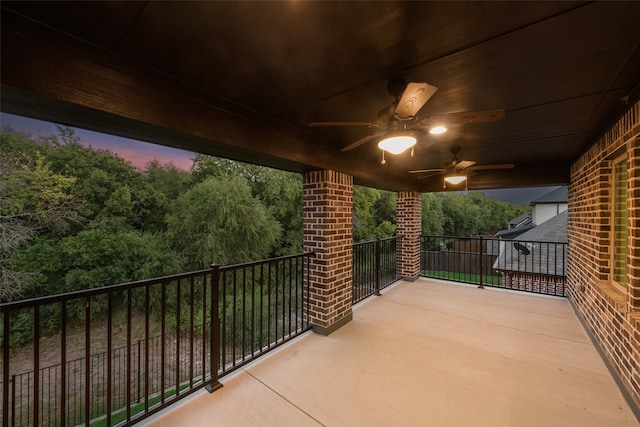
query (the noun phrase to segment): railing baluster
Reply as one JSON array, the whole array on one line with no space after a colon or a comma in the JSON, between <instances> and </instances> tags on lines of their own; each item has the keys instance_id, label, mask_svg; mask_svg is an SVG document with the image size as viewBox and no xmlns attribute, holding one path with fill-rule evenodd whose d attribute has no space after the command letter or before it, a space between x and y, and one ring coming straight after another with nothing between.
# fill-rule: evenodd
<instances>
[{"instance_id":1,"label":"railing baluster","mask_svg":"<svg viewBox=\"0 0 640 427\"><path fill-rule=\"evenodd\" d=\"M202 287L202 340L201 358L202 376L202 382L205 383L206 381L206 356L207 346L206 346L208 334L206 333L207 329L207 311L206 307L207 303L207 293L208 283L206 279L204 279ZM212 282L213 279L213 275L207 275ZM211 282L211 288L213 291L213 285ZM211 339L211 336L208 337Z\"/></svg>"},{"instance_id":2,"label":"railing baluster","mask_svg":"<svg viewBox=\"0 0 640 427\"><path fill-rule=\"evenodd\" d=\"M132 330L132 296L131 287L127 291L127 300L126 341L127 339L126 348L126 364L127 362L126 371L126 417L128 423L131 419L131 374L132 366L131 359L132 351L131 353Z\"/></svg>"},{"instance_id":3,"label":"railing baluster","mask_svg":"<svg viewBox=\"0 0 640 427\"><path fill-rule=\"evenodd\" d=\"M112 312L112 303L113 295L110 291L107 296L107 403L106 408L107 426L111 426L112 398L112 384L113 380L112 375Z\"/></svg>"},{"instance_id":4,"label":"railing baluster","mask_svg":"<svg viewBox=\"0 0 640 427\"><path fill-rule=\"evenodd\" d=\"M484 259L483 252L483 248L484 250L483 243L483 239L481 235L480 237L479 260L479 288L482 289L484 288L483 283L483 257Z\"/></svg>"},{"instance_id":5,"label":"railing baluster","mask_svg":"<svg viewBox=\"0 0 640 427\"><path fill-rule=\"evenodd\" d=\"M220 387L219 372L226 374L309 329L309 293L310 253L217 269L209 292L207 282L212 270L86 290L72 293L2 304L4 337L12 336L11 323L14 310L32 310L33 332L32 349L34 370L19 376L11 372L9 338L3 341L3 377L8 379L1 385L3 426L30 424L88 425L97 418L104 417L106 424L113 424L115 413L121 411L126 425L142 419L199 388L210 386ZM60 364L42 368L39 358L41 326L44 322L42 306L60 303ZM93 353L92 311L92 297L106 303L106 352ZM81 359L68 361L68 327L72 313L80 317L84 314L84 347ZM122 294L126 301L126 345L114 349L117 334L114 328L116 303ZM378 257L377 267L372 261L366 270L371 274L376 269L381 289L386 281L387 242L381 239L376 253L371 247L368 253ZM200 330L195 317L199 294L203 298L202 350L199 355L194 339ZM225 326L235 326L235 331L220 327L221 308L230 307L235 318ZM232 343L233 362L221 368L221 351L228 341ZM144 338L138 338L134 323L136 306L144 315ZM152 337L153 308L158 304L160 336ZM85 309L71 311L67 301L78 301ZM198 359L202 358L202 381L198 381L201 372L196 369ZM158 396L160 403L150 408L150 397ZM145 402L139 412L134 406L134 402ZM184 331L180 325L184 315L188 318ZM220 292L220 271L226 276ZM218 300L221 294L227 296L228 302ZM188 389L180 390L183 378ZM164 398L169 391L176 395L171 398ZM183 308L187 292L190 300ZM175 349L168 343L175 338ZM175 309L173 295L169 291L176 292ZM207 359L211 375L207 377ZM152 294L159 296L152 303ZM232 334L234 338L229 340L226 334ZM28 396L20 402L23 393ZM189 279L188 286L181 282Z\"/></svg>"},{"instance_id":6,"label":"railing baluster","mask_svg":"<svg viewBox=\"0 0 640 427\"><path fill-rule=\"evenodd\" d=\"M66 361L67 345L67 301L63 300L61 303L61 388L61 413L60 417L61 421L61 426L66 426L67 414L67 359Z\"/></svg>"},{"instance_id":7,"label":"railing baluster","mask_svg":"<svg viewBox=\"0 0 640 427\"><path fill-rule=\"evenodd\" d=\"M194 372L193 367L194 369L194 307L195 296L194 281L193 275L190 279L190 302L189 325L189 352L190 356L189 361L189 388L193 387Z\"/></svg>"},{"instance_id":8,"label":"railing baluster","mask_svg":"<svg viewBox=\"0 0 640 427\"><path fill-rule=\"evenodd\" d=\"M491 239L480 236L476 238L450 238L450 243L443 243L446 236L421 236L421 268L423 276L470 283L475 283L473 277L466 278L466 275L478 271L479 280L475 281L483 286L497 286L537 293L565 296L566 276L566 242L551 242ZM471 241L471 248L478 248L466 252L460 249L467 246L465 241ZM471 261L476 258L475 264L465 264L462 259ZM495 254L496 245L499 249L499 254ZM436 237L441 243L434 243ZM491 255L488 249L489 244L491 248ZM443 251L443 247L451 248ZM483 253L487 246L487 254ZM484 263L490 262L490 267ZM501 279L498 284L495 279Z\"/></svg>"},{"instance_id":9,"label":"railing baluster","mask_svg":"<svg viewBox=\"0 0 640 427\"><path fill-rule=\"evenodd\" d=\"M3 311L3 335L4 339L3 344L3 379L4 381L2 386L3 392L2 400L3 404L2 408L3 414L3 427L8 427L9 423L9 383L8 381L10 373L10 311ZM11 425L15 426L15 374L11 377L13 380L12 391L13 389L11 412L12 421Z\"/></svg>"},{"instance_id":10,"label":"railing baluster","mask_svg":"<svg viewBox=\"0 0 640 427\"><path fill-rule=\"evenodd\" d=\"M90 352L91 348L90 339L90 318L91 314L90 305L90 297L88 296L85 302L85 412L85 425L88 426L90 421L90 395L92 387L91 386L91 364L90 359L91 355Z\"/></svg>"},{"instance_id":11,"label":"railing baluster","mask_svg":"<svg viewBox=\"0 0 640 427\"><path fill-rule=\"evenodd\" d=\"M145 385L144 402L145 413L149 410L150 378L150 366L149 362L150 358L150 322L149 320L151 316L150 309L150 284L145 284L145 322L144 329L145 351L145 364L144 381Z\"/></svg>"},{"instance_id":12,"label":"railing baluster","mask_svg":"<svg viewBox=\"0 0 640 427\"><path fill-rule=\"evenodd\" d=\"M165 358L166 324L166 281L162 281L161 286L161 314L160 318L161 326L160 353L160 400L162 404L164 404L165 398L164 394L165 386Z\"/></svg>"},{"instance_id":13,"label":"railing baluster","mask_svg":"<svg viewBox=\"0 0 640 427\"><path fill-rule=\"evenodd\" d=\"M39 399L40 374L39 361L40 354L39 347L40 325L40 306L36 305L34 308L34 325L33 336L34 334L33 343L34 378L33 401L33 425L39 425L39 408L40 404Z\"/></svg>"},{"instance_id":14,"label":"railing baluster","mask_svg":"<svg viewBox=\"0 0 640 427\"><path fill-rule=\"evenodd\" d=\"M181 371L180 367L181 361L180 347L181 341L181 309L181 284L182 280L178 279L176 285L176 344L175 355L176 359L175 366L176 366L175 373L176 378L175 379L176 392L175 393L176 398L178 398L180 393L180 375Z\"/></svg>"},{"instance_id":15,"label":"railing baluster","mask_svg":"<svg viewBox=\"0 0 640 427\"><path fill-rule=\"evenodd\" d=\"M218 352L220 348L220 325L219 320L220 316L219 297L219 266L215 265L211 265L212 269L211 307L210 322L211 336L210 341L211 345L210 349L211 355L211 377L207 389L210 393L222 387L222 385L218 380L218 370L219 357Z\"/></svg>"}]
</instances>

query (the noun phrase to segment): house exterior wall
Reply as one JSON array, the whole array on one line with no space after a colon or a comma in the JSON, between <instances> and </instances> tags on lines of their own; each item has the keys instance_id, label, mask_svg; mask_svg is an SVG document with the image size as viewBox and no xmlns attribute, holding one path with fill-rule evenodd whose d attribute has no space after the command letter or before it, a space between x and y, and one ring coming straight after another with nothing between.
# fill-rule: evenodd
<instances>
[{"instance_id":1,"label":"house exterior wall","mask_svg":"<svg viewBox=\"0 0 640 427\"><path fill-rule=\"evenodd\" d=\"M421 223L421 214L422 204L421 193L413 191L397 192L396 207L396 232L401 238L399 250L399 265L400 275L406 280L417 280L420 275L420 245Z\"/></svg>"},{"instance_id":2,"label":"house exterior wall","mask_svg":"<svg viewBox=\"0 0 640 427\"><path fill-rule=\"evenodd\" d=\"M310 264L310 285L307 297L309 302L310 317L316 332L327 335L340 327L352 319L352 266L353 262L352 247L352 203L353 181L352 176L329 170L306 172L303 177L303 210L304 246L305 252L316 252Z\"/></svg>"},{"instance_id":3,"label":"house exterior wall","mask_svg":"<svg viewBox=\"0 0 640 427\"><path fill-rule=\"evenodd\" d=\"M557 203L555 204L536 204L533 209L532 220L535 225L539 225L543 223L557 215L562 212L566 211L568 208L568 203Z\"/></svg>"},{"instance_id":4,"label":"house exterior wall","mask_svg":"<svg viewBox=\"0 0 640 427\"><path fill-rule=\"evenodd\" d=\"M558 296L566 296L566 278L564 277L539 274L516 272L503 272L501 280L503 288Z\"/></svg>"},{"instance_id":5,"label":"house exterior wall","mask_svg":"<svg viewBox=\"0 0 640 427\"><path fill-rule=\"evenodd\" d=\"M569 192L568 233L569 246L567 291L571 301L587 327L598 342L607 359L635 401L640 405L640 141L640 102L636 102L581 158L572 165ZM609 281L611 269L611 245L609 236L611 224L610 208L612 201L611 170L612 159L625 154L628 162L628 229L627 288L620 287Z\"/></svg>"}]
</instances>

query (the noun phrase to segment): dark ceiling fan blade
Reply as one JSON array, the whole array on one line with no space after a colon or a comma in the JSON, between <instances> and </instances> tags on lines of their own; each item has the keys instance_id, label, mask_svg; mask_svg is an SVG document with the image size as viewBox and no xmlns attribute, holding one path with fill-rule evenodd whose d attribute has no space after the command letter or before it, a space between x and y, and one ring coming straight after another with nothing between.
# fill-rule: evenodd
<instances>
[{"instance_id":1,"label":"dark ceiling fan blade","mask_svg":"<svg viewBox=\"0 0 640 427\"><path fill-rule=\"evenodd\" d=\"M477 165L469 167L468 170L474 170L472 171L481 170L489 170L506 169L510 169L515 167L515 165L513 164L494 164L492 165Z\"/></svg>"},{"instance_id":2,"label":"dark ceiling fan blade","mask_svg":"<svg viewBox=\"0 0 640 427\"><path fill-rule=\"evenodd\" d=\"M405 120L412 119L438 89L437 87L426 83L409 83L406 88L395 110L395 115L398 119Z\"/></svg>"},{"instance_id":3,"label":"dark ceiling fan blade","mask_svg":"<svg viewBox=\"0 0 640 427\"><path fill-rule=\"evenodd\" d=\"M430 173L422 174L418 176L418 179L424 179L432 177L439 175L442 175L446 172L432 172Z\"/></svg>"},{"instance_id":4,"label":"dark ceiling fan blade","mask_svg":"<svg viewBox=\"0 0 640 427\"><path fill-rule=\"evenodd\" d=\"M435 168L437 169L428 169L414 170L410 170L409 173L416 174L421 174L426 173L430 174L441 173L445 172L445 169L439 168Z\"/></svg>"},{"instance_id":5,"label":"dark ceiling fan blade","mask_svg":"<svg viewBox=\"0 0 640 427\"><path fill-rule=\"evenodd\" d=\"M359 127L372 127L376 125L368 122L313 122L308 124L308 126L315 127L338 127L342 126Z\"/></svg>"},{"instance_id":6,"label":"dark ceiling fan blade","mask_svg":"<svg viewBox=\"0 0 640 427\"><path fill-rule=\"evenodd\" d=\"M376 133L364 137L342 148L340 151L350 151L375 138L382 134L383 133Z\"/></svg>"},{"instance_id":7,"label":"dark ceiling fan blade","mask_svg":"<svg viewBox=\"0 0 640 427\"><path fill-rule=\"evenodd\" d=\"M435 115L424 117L418 122L422 126L431 126L448 124L451 125L473 123L496 122L501 120L506 115L505 110L501 109L494 109L490 110L484 110L445 114Z\"/></svg>"}]
</instances>

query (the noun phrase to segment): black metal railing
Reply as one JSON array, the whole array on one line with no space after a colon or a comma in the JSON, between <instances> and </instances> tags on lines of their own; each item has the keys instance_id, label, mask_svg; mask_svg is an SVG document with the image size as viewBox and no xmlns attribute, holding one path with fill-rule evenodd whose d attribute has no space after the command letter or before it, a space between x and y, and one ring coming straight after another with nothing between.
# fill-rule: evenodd
<instances>
[{"instance_id":1,"label":"black metal railing","mask_svg":"<svg viewBox=\"0 0 640 427\"><path fill-rule=\"evenodd\" d=\"M427 277L476 284L481 287L490 286L558 296L566 296L566 275L567 243L523 240L505 240L478 236L466 238L446 236L421 236L421 275Z\"/></svg>"},{"instance_id":2,"label":"black metal railing","mask_svg":"<svg viewBox=\"0 0 640 427\"><path fill-rule=\"evenodd\" d=\"M400 279L399 270L397 264L399 261L397 254L397 245L402 236L397 236L391 238L379 239L372 241L353 244L353 304L357 303L370 296L375 294L379 295L381 289L386 287Z\"/></svg>"},{"instance_id":3,"label":"black metal railing","mask_svg":"<svg viewBox=\"0 0 640 427\"><path fill-rule=\"evenodd\" d=\"M251 263L220 267L220 328L221 332L220 343L220 376L225 375L233 371L297 336L311 328L309 317L308 282L311 254L288 256Z\"/></svg>"},{"instance_id":4,"label":"black metal railing","mask_svg":"<svg viewBox=\"0 0 640 427\"><path fill-rule=\"evenodd\" d=\"M84 424L107 425L131 425L203 387L213 390L219 386L218 377L234 370L310 328L306 306L310 253L233 266L213 267L207 270L11 303L1 304L3 357L1 372L3 426L41 425L60 426ZM21 354L15 354L11 348L21 348Z\"/></svg>"}]
</instances>

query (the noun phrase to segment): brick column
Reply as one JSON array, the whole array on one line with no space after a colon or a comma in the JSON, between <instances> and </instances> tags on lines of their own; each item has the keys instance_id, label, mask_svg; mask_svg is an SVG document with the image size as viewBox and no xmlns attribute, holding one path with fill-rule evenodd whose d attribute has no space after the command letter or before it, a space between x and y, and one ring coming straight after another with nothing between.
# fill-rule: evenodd
<instances>
[{"instance_id":1,"label":"brick column","mask_svg":"<svg viewBox=\"0 0 640 427\"><path fill-rule=\"evenodd\" d=\"M315 257L311 259L310 272L310 287L308 296L310 304L310 316L314 331L324 335L328 335L350 321L352 317L352 204L353 178L349 175L328 170L305 172L303 179L304 227L304 252L315 251Z\"/></svg>"},{"instance_id":2,"label":"brick column","mask_svg":"<svg viewBox=\"0 0 640 427\"><path fill-rule=\"evenodd\" d=\"M420 275L420 246L421 224L421 193L413 191L397 192L396 233L402 237L400 242L399 257L399 261L400 275L406 280L416 281Z\"/></svg>"}]
</instances>

